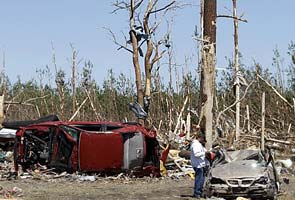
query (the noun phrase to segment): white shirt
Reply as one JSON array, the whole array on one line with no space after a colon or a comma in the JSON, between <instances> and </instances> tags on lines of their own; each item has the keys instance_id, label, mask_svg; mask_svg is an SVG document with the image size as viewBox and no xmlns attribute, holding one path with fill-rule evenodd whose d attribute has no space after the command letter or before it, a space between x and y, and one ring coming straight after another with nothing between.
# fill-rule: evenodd
<instances>
[{"instance_id":1,"label":"white shirt","mask_svg":"<svg viewBox=\"0 0 295 200\"><path fill-rule=\"evenodd\" d=\"M198 140L193 140L193 141L190 148L190 157L192 165L195 168L201 168L206 166L205 152L207 151L203 146Z\"/></svg>"}]
</instances>

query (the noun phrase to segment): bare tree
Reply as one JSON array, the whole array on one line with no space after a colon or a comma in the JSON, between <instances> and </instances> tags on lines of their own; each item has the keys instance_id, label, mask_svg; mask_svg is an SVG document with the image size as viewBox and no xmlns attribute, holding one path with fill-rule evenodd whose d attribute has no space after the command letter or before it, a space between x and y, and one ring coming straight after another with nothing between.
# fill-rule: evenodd
<instances>
[{"instance_id":1,"label":"bare tree","mask_svg":"<svg viewBox=\"0 0 295 200\"><path fill-rule=\"evenodd\" d=\"M239 62L239 47L238 40L239 42L238 31L238 22L241 21L247 23L247 20L243 19L242 18L237 16L237 2L236 0L232 0L233 6L233 14L232 16L224 15L219 15L216 17L222 17L229 18L233 19L234 25L234 61L235 81L234 83L236 100L237 103L235 105L236 109L235 116L236 114L235 133L235 139L238 140L240 139L240 88L241 84L245 84L245 82L240 71Z\"/></svg>"},{"instance_id":2,"label":"bare tree","mask_svg":"<svg viewBox=\"0 0 295 200\"><path fill-rule=\"evenodd\" d=\"M73 45L71 43L70 45L72 50L71 65L72 76L71 76L72 92L72 107L73 113L76 109L76 76L77 60L77 52Z\"/></svg>"},{"instance_id":3,"label":"bare tree","mask_svg":"<svg viewBox=\"0 0 295 200\"><path fill-rule=\"evenodd\" d=\"M238 40L238 24L237 13L237 9L236 0L233 0L233 8L234 26L234 41L235 57L234 61L235 75L236 78L235 83L235 87L236 99L238 102L236 105L236 131L235 136L236 134L236 140L239 140L240 136L240 101L239 103L240 95L240 83L238 75L239 71L239 59Z\"/></svg>"},{"instance_id":4,"label":"bare tree","mask_svg":"<svg viewBox=\"0 0 295 200\"><path fill-rule=\"evenodd\" d=\"M65 115L65 85L66 87L65 78L65 72L59 69L58 70L56 59L56 55L54 46L53 42L51 42L52 48L52 61L54 66L55 72L55 81L57 88L59 101L57 106L56 104L56 110L59 110L60 115L61 119L64 119Z\"/></svg>"},{"instance_id":5,"label":"bare tree","mask_svg":"<svg viewBox=\"0 0 295 200\"><path fill-rule=\"evenodd\" d=\"M261 132L261 146L260 144L261 150L263 150L264 152L265 148L265 92L263 92L262 97L262 109L261 113L262 117L261 116L262 120L261 118L262 123L261 128L262 129Z\"/></svg>"},{"instance_id":6,"label":"bare tree","mask_svg":"<svg viewBox=\"0 0 295 200\"><path fill-rule=\"evenodd\" d=\"M3 53L3 63L2 68L0 72L0 128L2 127L2 123L4 119L4 104L5 88L5 69L6 65L5 62L5 50Z\"/></svg>"},{"instance_id":7,"label":"bare tree","mask_svg":"<svg viewBox=\"0 0 295 200\"><path fill-rule=\"evenodd\" d=\"M114 41L119 47L119 49L124 49L132 53L132 60L134 68L136 82L137 96L137 102L144 108L145 112L149 112L149 101L151 97L151 74L154 64L161 59L169 46L168 42L169 38L169 34L166 34L161 40L156 40L153 36L156 32L160 25L164 17L169 10L176 7L176 1L172 1L160 7L158 0L150 0L146 3L142 0L130 0L128 1L118 1L113 5L117 8L113 11L115 12L121 9L128 10L129 12L129 37L125 37L126 41L125 45L120 44L116 39L115 35L110 31ZM144 61L144 69L145 79L143 84L143 79L141 71L140 57L143 57ZM152 15L155 15L159 13L160 17L154 18L153 20L151 19ZM142 46L144 44L146 45L145 50L145 54L143 53ZM140 13L143 8L146 5L144 14ZM143 124L145 120L139 119L139 123ZM128 44L131 44L131 48L129 48ZM160 47L164 45L164 49Z\"/></svg>"}]
</instances>

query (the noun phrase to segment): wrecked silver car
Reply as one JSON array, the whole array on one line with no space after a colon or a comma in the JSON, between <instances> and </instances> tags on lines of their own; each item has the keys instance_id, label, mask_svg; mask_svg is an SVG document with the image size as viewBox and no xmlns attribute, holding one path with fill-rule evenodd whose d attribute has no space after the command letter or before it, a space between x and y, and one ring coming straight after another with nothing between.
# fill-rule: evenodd
<instances>
[{"instance_id":1,"label":"wrecked silver car","mask_svg":"<svg viewBox=\"0 0 295 200\"><path fill-rule=\"evenodd\" d=\"M249 197L252 199L269 199L273 200L277 199L278 185L278 180L276 171L274 166L273 157L269 150L263 153L259 150L244 150L230 151L220 150L216 152L216 156L213 161L211 166L207 174L204 186L204 194L209 197L214 196L229 199L239 197Z\"/></svg>"}]
</instances>

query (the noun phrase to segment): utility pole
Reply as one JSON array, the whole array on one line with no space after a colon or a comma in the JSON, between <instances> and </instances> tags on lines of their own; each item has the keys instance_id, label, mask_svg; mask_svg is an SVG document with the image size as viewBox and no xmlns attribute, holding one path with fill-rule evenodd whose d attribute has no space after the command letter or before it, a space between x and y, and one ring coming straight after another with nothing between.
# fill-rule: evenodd
<instances>
[{"instance_id":1,"label":"utility pole","mask_svg":"<svg viewBox=\"0 0 295 200\"><path fill-rule=\"evenodd\" d=\"M201 85L200 93L201 105L200 124L201 130L205 131L207 143L207 148L212 148L213 123L213 105L214 99L215 77L216 53L216 22L217 4L217 0L207 0L203 1L201 0L201 16L203 12L203 16L200 18L204 20L201 23L203 32L202 37L202 47L201 52L202 56L201 71L201 78L200 87Z\"/></svg>"}]
</instances>

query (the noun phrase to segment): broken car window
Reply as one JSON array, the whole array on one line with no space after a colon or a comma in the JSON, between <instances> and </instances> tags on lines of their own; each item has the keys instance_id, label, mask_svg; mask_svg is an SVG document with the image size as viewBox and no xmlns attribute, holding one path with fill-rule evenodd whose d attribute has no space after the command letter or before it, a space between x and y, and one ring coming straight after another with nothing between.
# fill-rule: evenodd
<instances>
[{"instance_id":1,"label":"broken car window","mask_svg":"<svg viewBox=\"0 0 295 200\"><path fill-rule=\"evenodd\" d=\"M64 125L60 127L61 129L67 133L77 142L78 140L80 131L78 131L78 130L68 126L64 126Z\"/></svg>"}]
</instances>

